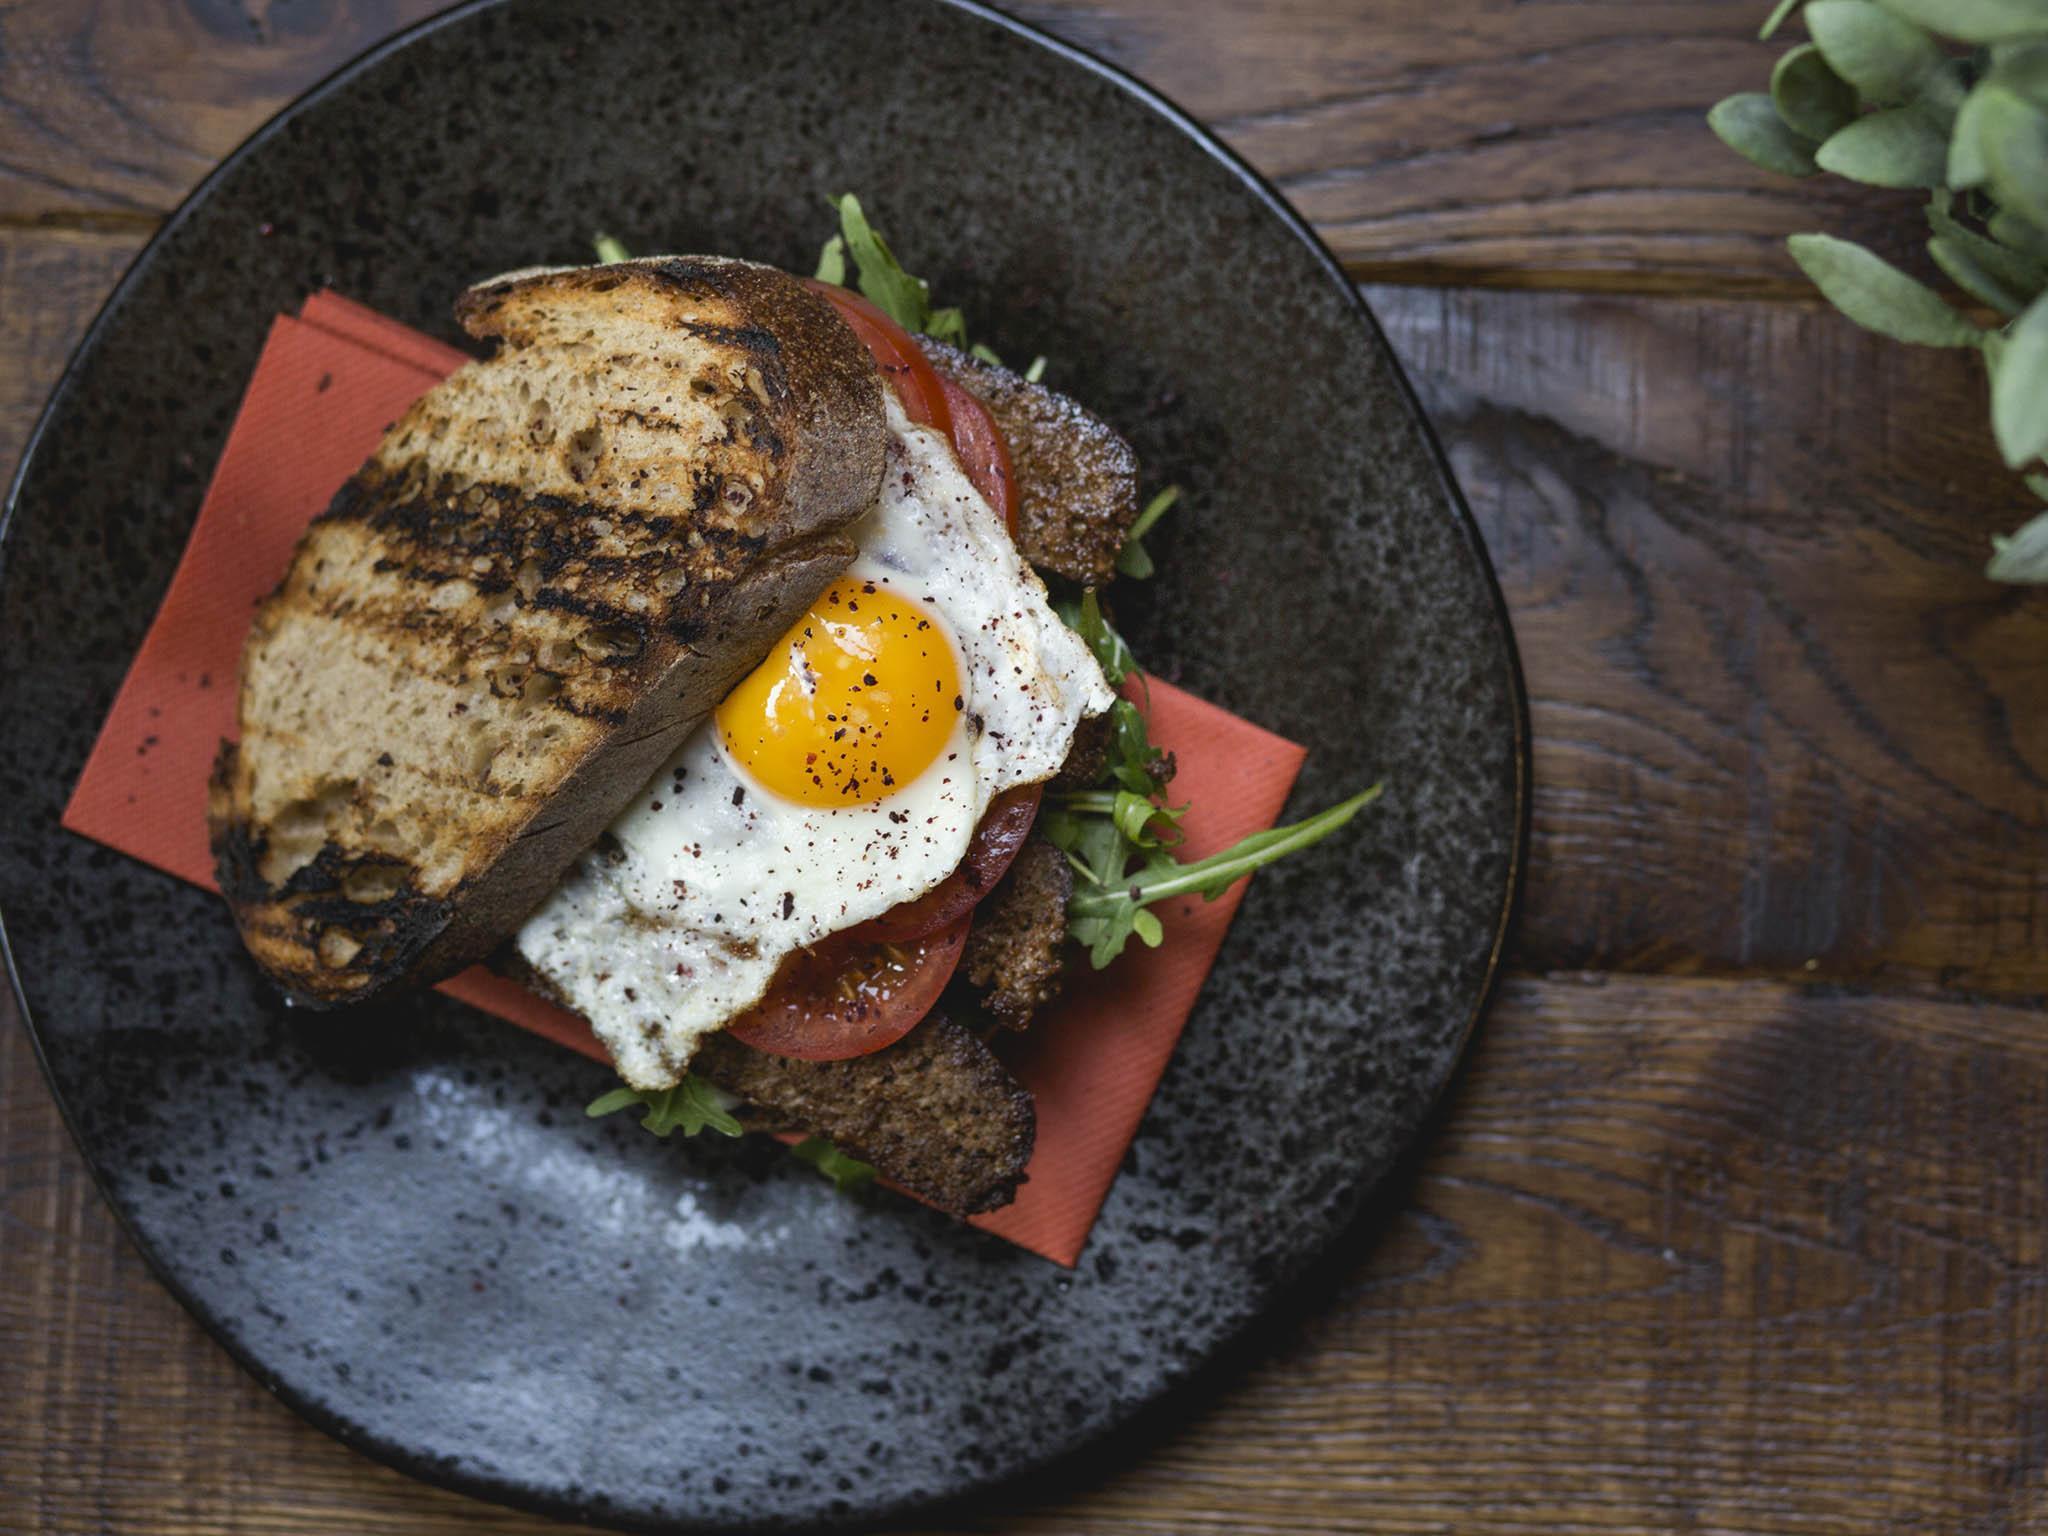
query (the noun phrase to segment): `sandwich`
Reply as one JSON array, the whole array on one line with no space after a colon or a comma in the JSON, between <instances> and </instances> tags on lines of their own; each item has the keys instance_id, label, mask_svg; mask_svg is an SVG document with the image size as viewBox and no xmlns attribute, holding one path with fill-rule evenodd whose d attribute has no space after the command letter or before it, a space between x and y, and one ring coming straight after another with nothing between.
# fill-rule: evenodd
<instances>
[{"instance_id":1,"label":"sandwich","mask_svg":"<svg viewBox=\"0 0 2048 1536\"><path fill-rule=\"evenodd\" d=\"M415 403L312 527L249 631L239 684L239 741L222 746L207 806L219 881L251 956L294 1000L320 1009L354 1005L483 960L587 1020L623 1079L591 1112L636 1108L655 1133L777 1131L841 1183L880 1174L945 1211L970 1215L1011 1201L1033 1151L1033 1105L991 1042L1030 1024L1077 971L1162 936L1156 902L1207 894L1347 823L1370 794L1202 861L1179 861L1171 759L1147 741L1140 675L1104 604L1111 581L1150 573L1142 540L1176 493L1140 502L1137 458L1108 424L968 340L958 311L935 309L848 196L813 279L723 257L631 258L607 241L596 266L518 271L468 289L455 313L492 351Z\"/></svg>"}]
</instances>

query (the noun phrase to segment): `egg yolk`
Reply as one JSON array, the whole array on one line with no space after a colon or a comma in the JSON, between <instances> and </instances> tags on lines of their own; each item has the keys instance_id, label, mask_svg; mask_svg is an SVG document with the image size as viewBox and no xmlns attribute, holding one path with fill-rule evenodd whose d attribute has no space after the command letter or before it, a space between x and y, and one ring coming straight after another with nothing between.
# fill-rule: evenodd
<instances>
[{"instance_id":1,"label":"egg yolk","mask_svg":"<svg viewBox=\"0 0 2048 1536\"><path fill-rule=\"evenodd\" d=\"M716 711L717 724L729 755L761 786L790 800L814 804L844 805L880 802L918 777L943 751L963 704L955 652L943 629L921 605L871 581L843 577L825 592L754 672L731 692Z\"/></svg>"}]
</instances>

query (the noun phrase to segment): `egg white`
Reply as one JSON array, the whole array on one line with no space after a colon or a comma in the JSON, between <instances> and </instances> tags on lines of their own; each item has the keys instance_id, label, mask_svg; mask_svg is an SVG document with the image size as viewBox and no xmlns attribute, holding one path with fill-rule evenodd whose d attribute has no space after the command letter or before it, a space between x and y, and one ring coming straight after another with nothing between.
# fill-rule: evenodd
<instances>
[{"instance_id":1,"label":"egg white","mask_svg":"<svg viewBox=\"0 0 2048 1536\"><path fill-rule=\"evenodd\" d=\"M958 866L991 799L1008 788L1047 780L1060 769L1080 720L1107 710L1114 695L1086 645L1053 613L1043 584L1016 550L1001 520L968 479L945 436L910 423L892 394L887 403L892 440L878 502L853 530L860 552L848 575L910 596L936 616L957 652L963 702L946 745L929 769L882 801L858 806L803 805L762 788L729 755L714 722L696 732L525 925L516 939L521 954L591 1023L629 1085L656 1090L679 1081L699 1041L759 1002L785 956L928 891Z\"/></svg>"}]
</instances>

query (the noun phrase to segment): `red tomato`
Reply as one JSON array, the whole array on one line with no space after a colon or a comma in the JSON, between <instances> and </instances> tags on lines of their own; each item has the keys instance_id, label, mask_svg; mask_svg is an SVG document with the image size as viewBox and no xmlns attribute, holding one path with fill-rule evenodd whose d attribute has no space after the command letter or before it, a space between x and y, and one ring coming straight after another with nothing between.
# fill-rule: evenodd
<instances>
[{"instance_id":1,"label":"red tomato","mask_svg":"<svg viewBox=\"0 0 2048 1536\"><path fill-rule=\"evenodd\" d=\"M952 441L963 468L979 492L1003 519L1014 540L1017 530L1017 505L1012 464L1007 445L991 413L974 394L941 375L953 420Z\"/></svg>"},{"instance_id":2,"label":"red tomato","mask_svg":"<svg viewBox=\"0 0 2048 1536\"><path fill-rule=\"evenodd\" d=\"M901 943L937 933L969 914L1007 870L1032 828L1042 796L1043 785L1028 785L1009 790L993 799L960 866L942 883L919 898L901 904L850 931L861 939Z\"/></svg>"},{"instance_id":3,"label":"red tomato","mask_svg":"<svg viewBox=\"0 0 2048 1536\"><path fill-rule=\"evenodd\" d=\"M976 396L934 371L917 340L874 304L852 290L810 278L806 284L828 300L864 344L895 389L908 417L916 424L933 427L949 436L967 476L1015 535L1017 514L1012 462L1006 444L991 414Z\"/></svg>"},{"instance_id":4,"label":"red tomato","mask_svg":"<svg viewBox=\"0 0 2048 1536\"><path fill-rule=\"evenodd\" d=\"M902 945L865 941L855 932L836 935L784 962L764 1000L728 1028L743 1044L770 1054L808 1060L841 1060L876 1052L904 1036L929 1013L958 965L970 924L965 917L946 930Z\"/></svg>"},{"instance_id":5,"label":"red tomato","mask_svg":"<svg viewBox=\"0 0 2048 1536\"><path fill-rule=\"evenodd\" d=\"M944 382L932 367L914 338L874 304L851 290L809 278L806 284L829 301L868 349L880 369L894 387L907 415L915 424L933 427L951 437L954 426Z\"/></svg>"}]
</instances>

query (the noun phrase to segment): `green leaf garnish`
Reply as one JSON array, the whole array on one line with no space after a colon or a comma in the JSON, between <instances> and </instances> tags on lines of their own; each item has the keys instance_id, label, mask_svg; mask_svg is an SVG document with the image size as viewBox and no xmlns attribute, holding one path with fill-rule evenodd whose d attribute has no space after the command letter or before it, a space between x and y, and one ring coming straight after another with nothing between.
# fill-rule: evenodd
<instances>
[{"instance_id":1,"label":"green leaf garnish","mask_svg":"<svg viewBox=\"0 0 2048 1536\"><path fill-rule=\"evenodd\" d=\"M623 243L613 236L599 232L593 238L593 243L599 263L610 264L631 259L629 252Z\"/></svg>"},{"instance_id":2,"label":"green leaf garnish","mask_svg":"<svg viewBox=\"0 0 2048 1536\"><path fill-rule=\"evenodd\" d=\"M881 235L869 224L857 196L848 192L834 202L840 218L845 251L858 267L858 290L906 330L925 332L932 316L927 284L904 271Z\"/></svg>"},{"instance_id":3,"label":"green leaf garnish","mask_svg":"<svg viewBox=\"0 0 2048 1536\"><path fill-rule=\"evenodd\" d=\"M686 1138L708 1129L731 1138L744 1134L742 1124L729 1112L739 1102L729 1094L698 1077L687 1075L676 1085L664 1090L640 1090L623 1086L605 1093L586 1107L586 1115L594 1119L637 1106L645 1109L641 1122L643 1128L664 1139L679 1129Z\"/></svg>"},{"instance_id":4,"label":"green leaf garnish","mask_svg":"<svg viewBox=\"0 0 2048 1536\"><path fill-rule=\"evenodd\" d=\"M1088 948L1092 965L1099 970L1117 958L1134 932L1147 945L1157 945L1161 931L1158 918L1144 909L1175 896L1198 894L1211 901L1245 876L1287 854L1314 845L1346 825L1382 792L1377 785L1303 821L1253 834L1232 847L1207 858L1184 864L1169 857L1148 862L1143 868L1114 882L1098 881L1077 866L1078 881L1068 908L1070 934Z\"/></svg>"},{"instance_id":5,"label":"green leaf garnish","mask_svg":"<svg viewBox=\"0 0 2048 1536\"><path fill-rule=\"evenodd\" d=\"M1182 863L1173 852L1181 840L1180 820L1190 807L1161 804L1158 793L1171 772L1163 753L1150 743L1145 718L1135 701L1119 697L1111 707L1111 736L1105 764L1092 787L1048 796L1038 824L1048 838L1065 853L1076 878L1068 909L1069 935L1086 948L1095 969L1109 965L1133 936L1151 947L1161 943L1164 927L1149 907L1173 896L1196 892L1211 900L1255 869L1335 833L1382 792L1378 785L1304 822L1255 834L1207 859ZM1102 611L1099 595L1093 588L1054 604L1061 617L1086 643L1114 685L1140 673L1133 653ZM1153 524L1175 500L1172 489L1157 496L1134 526L1134 534Z\"/></svg>"},{"instance_id":6,"label":"green leaf garnish","mask_svg":"<svg viewBox=\"0 0 2048 1536\"><path fill-rule=\"evenodd\" d=\"M929 310L920 329L923 333L961 349L968 349L964 313L956 306ZM987 355L984 360L995 357L991 349L983 347L980 352Z\"/></svg>"},{"instance_id":7,"label":"green leaf garnish","mask_svg":"<svg viewBox=\"0 0 2048 1536\"><path fill-rule=\"evenodd\" d=\"M1096 589L1088 588L1078 599L1066 598L1055 601L1054 608L1064 622L1086 642L1112 687L1120 685L1126 676L1136 669L1136 662L1128 646L1103 615Z\"/></svg>"},{"instance_id":8,"label":"green leaf garnish","mask_svg":"<svg viewBox=\"0 0 2048 1536\"><path fill-rule=\"evenodd\" d=\"M1156 568L1141 541L1166 512L1179 501L1182 491L1178 485L1169 485L1156 494L1144 507L1130 529L1116 563L1117 573L1137 579L1148 579Z\"/></svg>"},{"instance_id":9,"label":"green leaf garnish","mask_svg":"<svg viewBox=\"0 0 2048 1536\"><path fill-rule=\"evenodd\" d=\"M840 233L828 240L821 254L816 276L823 281L845 286L849 258L854 266L858 290L907 330L930 337L966 351L982 362L1002 367L1002 357L984 343L970 343L963 311L955 306L934 307L928 283L904 270L880 232L871 225L856 195L849 193L831 201L840 218ZM1043 371L1044 359L1039 357L1025 377L1035 383Z\"/></svg>"},{"instance_id":10,"label":"green leaf garnish","mask_svg":"<svg viewBox=\"0 0 2048 1536\"><path fill-rule=\"evenodd\" d=\"M843 286L845 282L846 262L846 247L843 235L834 234L822 246L814 275L817 280L837 286Z\"/></svg>"},{"instance_id":11,"label":"green leaf garnish","mask_svg":"<svg viewBox=\"0 0 2048 1536\"><path fill-rule=\"evenodd\" d=\"M811 1136L793 1145L790 1149L794 1156L809 1164L832 1181L837 1191L843 1194L855 1192L871 1184L878 1173L874 1167L843 1152L826 1138Z\"/></svg>"}]
</instances>

